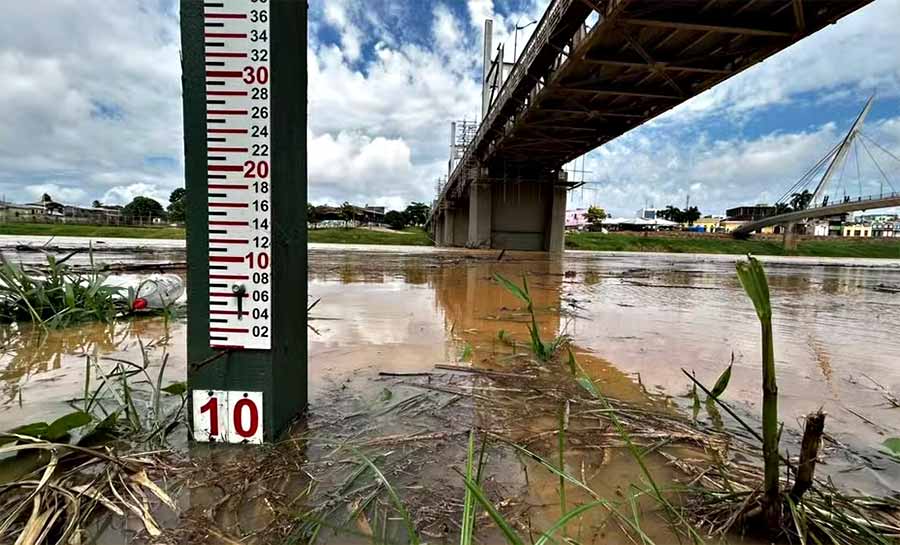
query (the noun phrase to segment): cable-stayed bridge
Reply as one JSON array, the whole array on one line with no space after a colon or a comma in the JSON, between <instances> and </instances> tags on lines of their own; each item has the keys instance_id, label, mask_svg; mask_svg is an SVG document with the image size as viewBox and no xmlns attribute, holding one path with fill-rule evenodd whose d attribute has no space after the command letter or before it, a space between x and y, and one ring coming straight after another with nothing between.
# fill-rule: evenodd
<instances>
[{"instance_id":1,"label":"cable-stayed bridge","mask_svg":"<svg viewBox=\"0 0 900 545\"><path fill-rule=\"evenodd\" d=\"M755 231L774 225L785 225L785 235L792 234L794 224L804 220L842 215L857 211L900 206L900 193L882 163L886 159L894 162L894 166L900 165L900 158L863 132L863 126L875 97L870 97L844 138L824 157L805 173L779 200L777 205L783 212L750 222L732 231L734 237L745 238ZM867 166L867 175L863 176L863 166ZM880 154L882 161L877 160ZM871 192L877 187L877 192Z\"/></svg>"}]
</instances>

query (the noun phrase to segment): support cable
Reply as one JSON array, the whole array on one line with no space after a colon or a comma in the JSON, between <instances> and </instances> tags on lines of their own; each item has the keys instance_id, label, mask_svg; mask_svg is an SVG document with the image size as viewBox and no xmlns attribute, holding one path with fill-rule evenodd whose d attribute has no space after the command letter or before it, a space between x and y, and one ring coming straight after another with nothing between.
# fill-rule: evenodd
<instances>
[{"instance_id":1,"label":"support cable","mask_svg":"<svg viewBox=\"0 0 900 545\"><path fill-rule=\"evenodd\" d=\"M812 167L790 188L775 202L779 203L783 203L792 193L808 184L811 178L824 164L828 162L837 151L841 144L839 143L833 147L825 157L824 157Z\"/></svg>"},{"instance_id":2,"label":"support cable","mask_svg":"<svg viewBox=\"0 0 900 545\"><path fill-rule=\"evenodd\" d=\"M883 170L880 165L871 153L864 141L861 141L864 149L872 160L873 162L892 191L892 193L896 193L896 190L891 183L887 176ZM880 194L883 196L883 186Z\"/></svg>"}]
</instances>

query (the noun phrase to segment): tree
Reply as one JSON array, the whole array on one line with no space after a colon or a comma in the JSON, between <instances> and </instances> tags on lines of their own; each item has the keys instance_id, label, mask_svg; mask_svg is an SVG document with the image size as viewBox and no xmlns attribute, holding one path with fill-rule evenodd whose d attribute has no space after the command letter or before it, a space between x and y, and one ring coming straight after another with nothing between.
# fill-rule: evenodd
<instances>
[{"instance_id":1,"label":"tree","mask_svg":"<svg viewBox=\"0 0 900 545\"><path fill-rule=\"evenodd\" d=\"M392 210L385 214L384 222L389 225L391 229L400 230L404 229L408 223L408 216L403 212Z\"/></svg>"},{"instance_id":2,"label":"tree","mask_svg":"<svg viewBox=\"0 0 900 545\"><path fill-rule=\"evenodd\" d=\"M598 224L608 217L604 209L594 206L590 206L586 215L588 222L592 224Z\"/></svg>"},{"instance_id":3,"label":"tree","mask_svg":"<svg viewBox=\"0 0 900 545\"><path fill-rule=\"evenodd\" d=\"M801 192L792 194L790 202L790 205L792 209L797 211L805 209L809 205L813 198L813 194L808 190L805 189Z\"/></svg>"},{"instance_id":4,"label":"tree","mask_svg":"<svg viewBox=\"0 0 900 545\"><path fill-rule=\"evenodd\" d=\"M161 218L165 216L165 212L161 204L154 199L143 196L137 196L132 201L124 207L122 212L124 216L134 218L152 218L157 217Z\"/></svg>"},{"instance_id":5,"label":"tree","mask_svg":"<svg viewBox=\"0 0 900 545\"><path fill-rule=\"evenodd\" d=\"M313 228L316 228L318 223L321 221L321 216L316 208L313 204L308 202L307 205L307 222L313 226Z\"/></svg>"},{"instance_id":6,"label":"tree","mask_svg":"<svg viewBox=\"0 0 900 545\"><path fill-rule=\"evenodd\" d=\"M356 211L354 206L349 203L350 202L345 201L340 207L339 212L341 218L345 223L345 227L350 227L350 223L355 219L356 215Z\"/></svg>"},{"instance_id":7,"label":"tree","mask_svg":"<svg viewBox=\"0 0 900 545\"><path fill-rule=\"evenodd\" d=\"M682 217L680 223L686 223L689 225L693 225L693 223L701 217L701 211L695 206L690 207L682 213Z\"/></svg>"},{"instance_id":8,"label":"tree","mask_svg":"<svg viewBox=\"0 0 900 545\"><path fill-rule=\"evenodd\" d=\"M169 199L170 203L167 208L170 221L177 222L182 222L186 221L187 210L186 203L186 190L183 188L177 188L171 192Z\"/></svg>"},{"instance_id":9,"label":"tree","mask_svg":"<svg viewBox=\"0 0 900 545\"><path fill-rule=\"evenodd\" d=\"M672 205L668 205L666 208L657 212L657 216L670 221L676 222L680 222L683 215L683 212L678 208Z\"/></svg>"},{"instance_id":10,"label":"tree","mask_svg":"<svg viewBox=\"0 0 900 545\"><path fill-rule=\"evenodd\" d=\"M430 211L430 206L426 204L418 202L413 202L407 206L404 212L409 225L423 226L426 222Z\"/></svg>"},{"instance_id":11,"label":"tree","mask_svg":"<svg viewBox=\"0 0 900 545\"><path fill-rule=\"evenodd\" d=\"M102 205L101 201L97 200L94 200L92 203L92 207L95 208L100 208Z\"/></svg>"}]
</instances>

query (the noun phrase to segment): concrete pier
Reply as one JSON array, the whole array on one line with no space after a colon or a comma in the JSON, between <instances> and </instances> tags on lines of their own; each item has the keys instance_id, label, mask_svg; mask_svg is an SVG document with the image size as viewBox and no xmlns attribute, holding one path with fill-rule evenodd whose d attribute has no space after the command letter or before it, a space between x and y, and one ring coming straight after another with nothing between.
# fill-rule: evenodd
<instances>
[{"instance_id":1,"label":"concrete pier","mask_svg":"<svg viewBox=\"0 0 900 545\"><path fill-rule=\"evenodd\" d=\"M480 180L470 186L466 196L457 201L446 201L436 213L432 225L436 243L443 246L465 246L471 248L487 248L536 251L562 252L564 248L564 229L567 185L564 179L555 174L544 180L499 183Z\"/></svg>"}]
</instances>

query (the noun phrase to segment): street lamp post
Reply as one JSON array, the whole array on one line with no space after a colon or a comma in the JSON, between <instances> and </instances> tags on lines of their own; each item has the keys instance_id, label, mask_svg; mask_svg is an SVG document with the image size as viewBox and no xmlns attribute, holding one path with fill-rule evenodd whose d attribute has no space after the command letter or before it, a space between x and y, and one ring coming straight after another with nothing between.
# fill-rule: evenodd
<instances>
[{"instance_id":1,"label":"street lamp post","mask_svg":"<svg viewBox=\"0 0 900 545\"><path fill-rule=\"evenodd\" d=\"M537 23L536 19L532 21L523 26L520 26L517 21L515 28L514 37L514 53L513 62L517 64L517 36L519 31L529 27L530 26Z\"/></svg>"}]
</instances>

